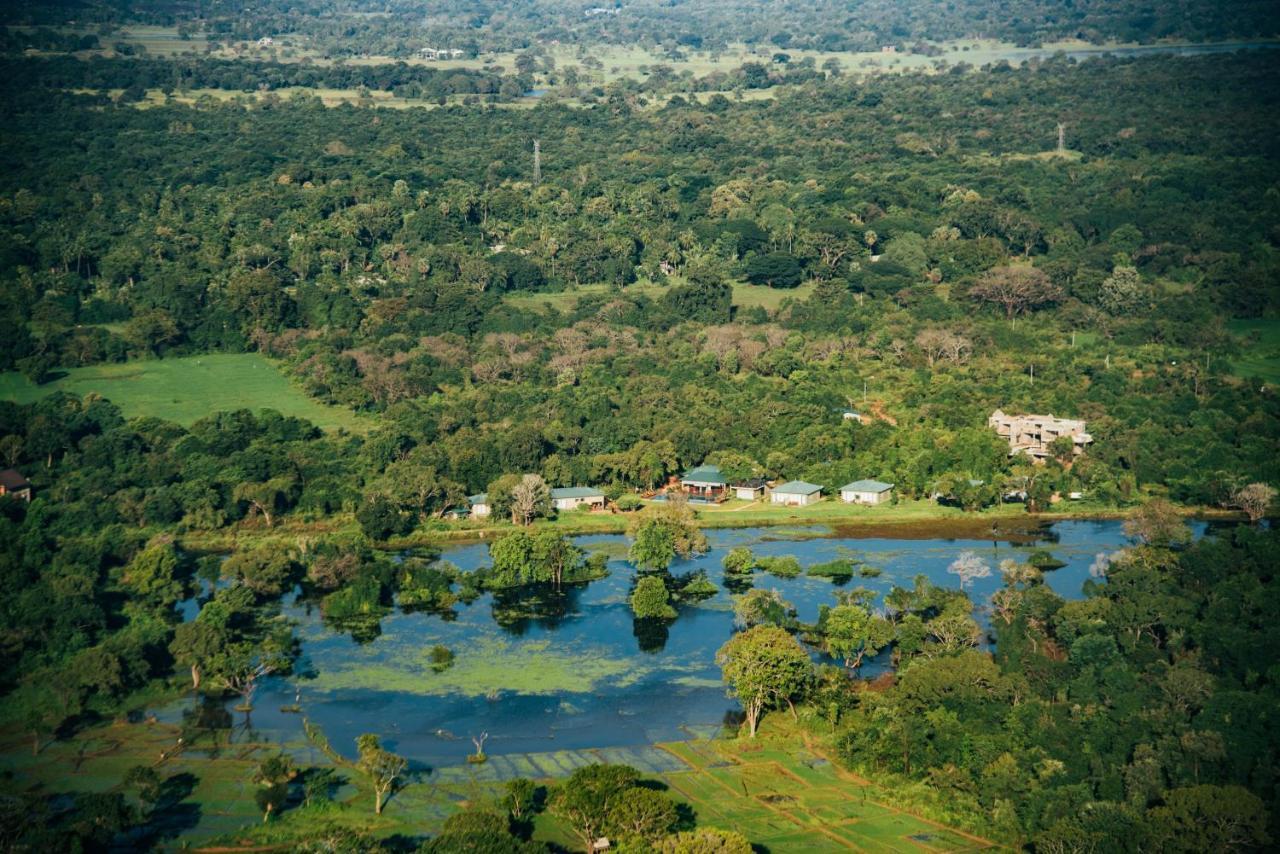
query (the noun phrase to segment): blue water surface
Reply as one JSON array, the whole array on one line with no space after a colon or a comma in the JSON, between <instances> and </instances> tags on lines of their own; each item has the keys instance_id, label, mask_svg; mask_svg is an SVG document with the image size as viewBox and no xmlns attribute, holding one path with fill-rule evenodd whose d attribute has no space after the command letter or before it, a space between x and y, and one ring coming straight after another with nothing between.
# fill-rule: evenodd
<instances>
[{"instance_id":1,"label":"blue water surface","mask_svg":"<svg viewBox=\"0 0 1280 854\"><path fill-rule=\"evenodd\" d=\"M680 607L678 618L664 629L635 622L627 602L636 572L625 559L627 539L619 535L577 537L581 549L610 553L610 577L568 589L553 607L499 623L493 593L455 608L455 617L394 611L383 620L378 638L361 643L324 625L316 608L298 602L285 607L303 640L302 677L268 678L258 693L251 719L255 737L296 743L302 737L301 714L281 710L298 700L307 718L320 725L336 748L349 755L360 733L379 733L388 746L426 768L459 764L474 748L470 737L488 733L484 751L494 756L603 748L626 748L714 734L739 707L726 694L713 657L733 632L732 596L724 586L721 559L734 546L749 546L757 555L793 555L803 567L849 556L883 571L877 578L854 578L843 587L863 586L882 594L922 573L936 584L956 588L959 580L946 569L962 551L974 551L992 567L992 576L975 581L966 591L981 608L1001 586L997 565L1006 558L1025 559L1033 550L1046 549L1067 565L1046 575L1047 583L1064 598L1079 598L1095 558L1128 545L1118 521L1062 521L1043 528L1032 542L979 539L901 539L837 535L829 531L764 528L709 531L710 552L672 565L673 574L702 570L721 588L713 598ZM805 577L784 580L758 572L754 586L775 589L796 606L800 621L815 621L821 604L833 605L838 587L828 580ZM521 687L445 689L453 677L500 662L514 668ZM447 548L443 558L468 571L488 562L486 543ZM441 677L425 665L424 653L437 643L455 651L455 669ZM593 674L597 664L606 674L566 687L565 671ZM863 675L872 676L887 666L887 655L863 665ZM175 720L192 705L190 700L161 712Z\"/></svg>"}]
</instances>

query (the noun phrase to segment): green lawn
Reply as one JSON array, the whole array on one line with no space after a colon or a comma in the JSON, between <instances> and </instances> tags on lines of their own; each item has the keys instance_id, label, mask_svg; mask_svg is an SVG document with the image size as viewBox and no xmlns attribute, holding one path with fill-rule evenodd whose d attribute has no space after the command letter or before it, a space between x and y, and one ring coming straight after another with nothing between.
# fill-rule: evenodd
<instances>
[{"instance_id":1,"label":"green lawn","mask_svg":"<svg viewBox=\"0 0 1280 854\"><path fill-rule=\"evenodd\" d=\"M271 361L257 354L215 354L189 357L141 361L70 369L63 378L38 386L16 372L0 374L0 400L28 403L59 390L82 396L93 392L116 403L127 417L153 416L187 425L214 412L246 408L254 411L268 407L286 415L304 418L327 430L342 428L355 432L367 431L373 420L339 407L325 405L310 398L288 380Z\"/></svg>"},{"instance_id":2,"label":"green lawn","mask_svg":"<svg viewBox=\"0 0 1280 854\"><path fill-rule=\"evenodd\" d=\"M1244 352L1232 362L1233 372L1242 377L1256 377L1268 383L1280 383L1280 319L1231 320L1227 327L1241 342Z\"/></svg>"}]
</instances>

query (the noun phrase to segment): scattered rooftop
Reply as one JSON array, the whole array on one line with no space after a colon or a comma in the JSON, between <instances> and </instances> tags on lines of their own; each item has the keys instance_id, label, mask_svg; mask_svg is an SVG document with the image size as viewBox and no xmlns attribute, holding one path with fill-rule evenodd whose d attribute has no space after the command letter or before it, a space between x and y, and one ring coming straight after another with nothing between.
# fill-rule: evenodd
<instances>
[{"instance_id":1,"label":"scattered rooftop","mask_svg":"<svg viewBox=\"0 0 1280 854\"><path fill-rule=\"evenodd\" d=\"M802 481L795 480L787 482L776 487L772 490L776 494L784 494L807 495L822 491L822 486Z\"/></svg>"},{"instance_id":2,"label":"scattered rooftop","mask_svg":"<svg viewBox=\"0 0 1280 854\"><path fill-rule=\"evenodd\" d=\"M717 485L727 485L727 479L717 465L703 465L686 471L681 480L682 483L693 483Z\"/></svg>"},{"instance_id":3,"label":"scattered rooftop","mask_svg":"<svg viewBox=\"0 0 1280 854\"><path fill-rule=\"evenodd\" d=\"M840 488L842 492L846 491L876 493L887 491L893 488L893 484L870 479L865 479L852 482Z\"/></svg>"},{"instance_id":4,"label":"scattered rooftop","mask_svg":"<svg viewBox=\"0 0 1280 854\"><path fill-rule=\"evenodd\" d=\"M556 499L604 497L603 491L599 489L590 487L567 487L563 488L553 488L551 491L551 498Z\"/></svg>"}]
</instances>

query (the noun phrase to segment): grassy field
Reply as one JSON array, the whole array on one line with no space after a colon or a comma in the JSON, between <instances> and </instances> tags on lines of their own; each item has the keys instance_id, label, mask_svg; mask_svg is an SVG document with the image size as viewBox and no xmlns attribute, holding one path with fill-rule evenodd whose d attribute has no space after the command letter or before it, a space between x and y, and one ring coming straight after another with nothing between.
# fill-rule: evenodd
<instances>
[{"instance_id":1,"label":"grassy field","mask_svg":"<svg viewBox=\"0 0 1280 854\"><path fill-rule=\"evenodd\" d=\"M94 393L114 401L127 417L152 416L186 425L212 413L223 410L272 408L288 416L302 417L327 430L342 428L361 433L372 427L372 420L342 408L318 403L293 385L271 361L257 354L214 354L199 356L123 363L70 369L63 378L38 386L18 373L0 374L0 400L27 403L61 390L77 395Z\"/></svg>"},{"instance_id":2,"label":"grassy field","mask_svg":"<svg viewBox=\"0 0 1280 854\"><path fill-rule=\"evenodd\" d=\"M1280 383L1280 319L1232 320L1228 325L1229 330L1239 338L1243 347L1243 353L1232 362L1234 372L1240 377L1255 377L1269 383Z\"/></svg>"},{"instance_id":3,"label":"grassy field","mask_svg":"<svg viewBox=\"0 0 1280 854\"><path fill-rule=\"evenodd\" d=\"M996 848L992 843L902 811L883 800L889 793L872 783L840 769L825 756L823 750L779 714L769 719L756 741L739 738L688 742L661 745L689 765L691 770L662 775L673 795L691 805L700 824L737 830L769 851L966 852Z\"/></svg>"},{"instance_id":4,"label":"grassy field","mask_svg":"<svg viewBox=\"0 0 1280 854\"><path fill-rule=\"evenodd\" d=\"M720 738L639 747L496 756L484 765L410 769L405 786L391 797L381 817L372 812L373 795L362 777L346 763L337 763L307 741L274 745L257 740L251 729L198 730L162 723L118 722L89 729L33 754L26 736L10 729L0 734L0 791L38 789L60 792L124 791L119 783L131 767L152 766L166 783L164 804L147 828L130 841L138 847L185 848L191 846L288 847L288 840L321 835L325 828L342 827L381 836L398 834L411 838L437 832L447 815L470 805L488 806L496 802L502 781L519 775L550 783L591 762L626 763L668 787L669 794L690 806L699 824L737 830L769 851L971 852L995 847L990 843L894 807L892 792L838 768L823 753L824 748L780 714L768 717L758 739ZM304 806L298 796L271 824L264 824L253 802L253 775L259 762L282 749L302 768L335 767L341 780L327 800ZM557 819L543 813L535 821L534 838L574 848L572 837Z\"/></svg>"},{"instance_id":5,"label":"grassy field","mask_svg":"<svg viewBox=\"0 0 1280 854\"><path fill-rule=\"evenodd\" d=\"M580 285L570 290L551 293L520 292L508 294L503 298L511 305L534 310L553 308L559 311L571 311L582 298L590 295L608 293L615 286L604 284ZM815 286L815 282L807 282L793 289L782 289L744 283L733 283L733 305L738 308L762 307L769 311L775 311L787 299L802 301L811 294ZM670 285L644 280L627 286L623 289L626 294L639 294L658 299ZM680 279L673 279L677 284Z\"/></svg>"}]
</instances>

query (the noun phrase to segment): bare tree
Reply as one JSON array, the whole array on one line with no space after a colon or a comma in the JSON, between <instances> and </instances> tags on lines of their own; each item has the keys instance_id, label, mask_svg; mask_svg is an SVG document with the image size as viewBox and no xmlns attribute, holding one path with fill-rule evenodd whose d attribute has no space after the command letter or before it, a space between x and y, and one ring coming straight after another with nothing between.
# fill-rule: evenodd
<instances>
[{"instance_id":1,"label":"bare tree","mask_svg":"<svg viewBox=\"0 0 1280 854\"><path fill-rule=\"evenodd\" d=\"M1005 309L1007 318L1012 322L1016 315L1042 305L1060 300L1064 295L1061 289L1051 281L1047 274L1036 268L1028 266L1009 266L994 268L984 273L970 290L970 296L981 301L999 304Z\"/></svg>"},{"instance_id":2,"label":"bare tree","mask_svg":"<svg viewBox=\"0 0 1280 854\"><path fill-rule=\"evenodd\" d=\"M1251 523L1255 524L1264 517L1277 494L1277 490L1266 483L1256 482L1242 487L1234 491L1231 496L1231 505L1238 508L1247 514Z\"/></svg>"},{"instance_id":3,"label":"bare tree","mask_svg":"<svg viewBox=\"0 0 1280 854\"><path fill-rule=\"evenodd\" d=\"M964 362L972 350L972 342L964 336L942 329L933 328L923 330L916 335L915 342L925 354L930 368L941 358L957 364Z\"/></svg>"},{"instance_id":4,"label":"bare tree","mask_svg":"<svg viewBox=\"0 0 1280 854\"><path fill-rule=\"evenodd\" d=\"M550 490L541 475L526 474L512 490L512 518L514 524L529 525L534 518L547 512L550 501Z\"/></svg>"},{"instance_id":5,"label":"bare tree","mask_svg":"<svg viewBox=\"0 0 1280 854\"><path fill-rule=\"evenodd\" d=\"M485 742L489 736L488 732L484 731L479 737L471 736L471 739L475 748L475 752L473 755L478 758L485 756L483 748Z\"/></svg>"},{"instance_id":6,"label":"bare tree","mask_svg":"<svg viewBox=\"0 0 1280 854\"><path fill-rule=\"evenodd\" d=\"M948 572L957 575L960 580L961 591L969 583L977 579L991 576L991 568L975 553L971 551L964 551L948 567Z\"/></svg>"}]
</instances>

